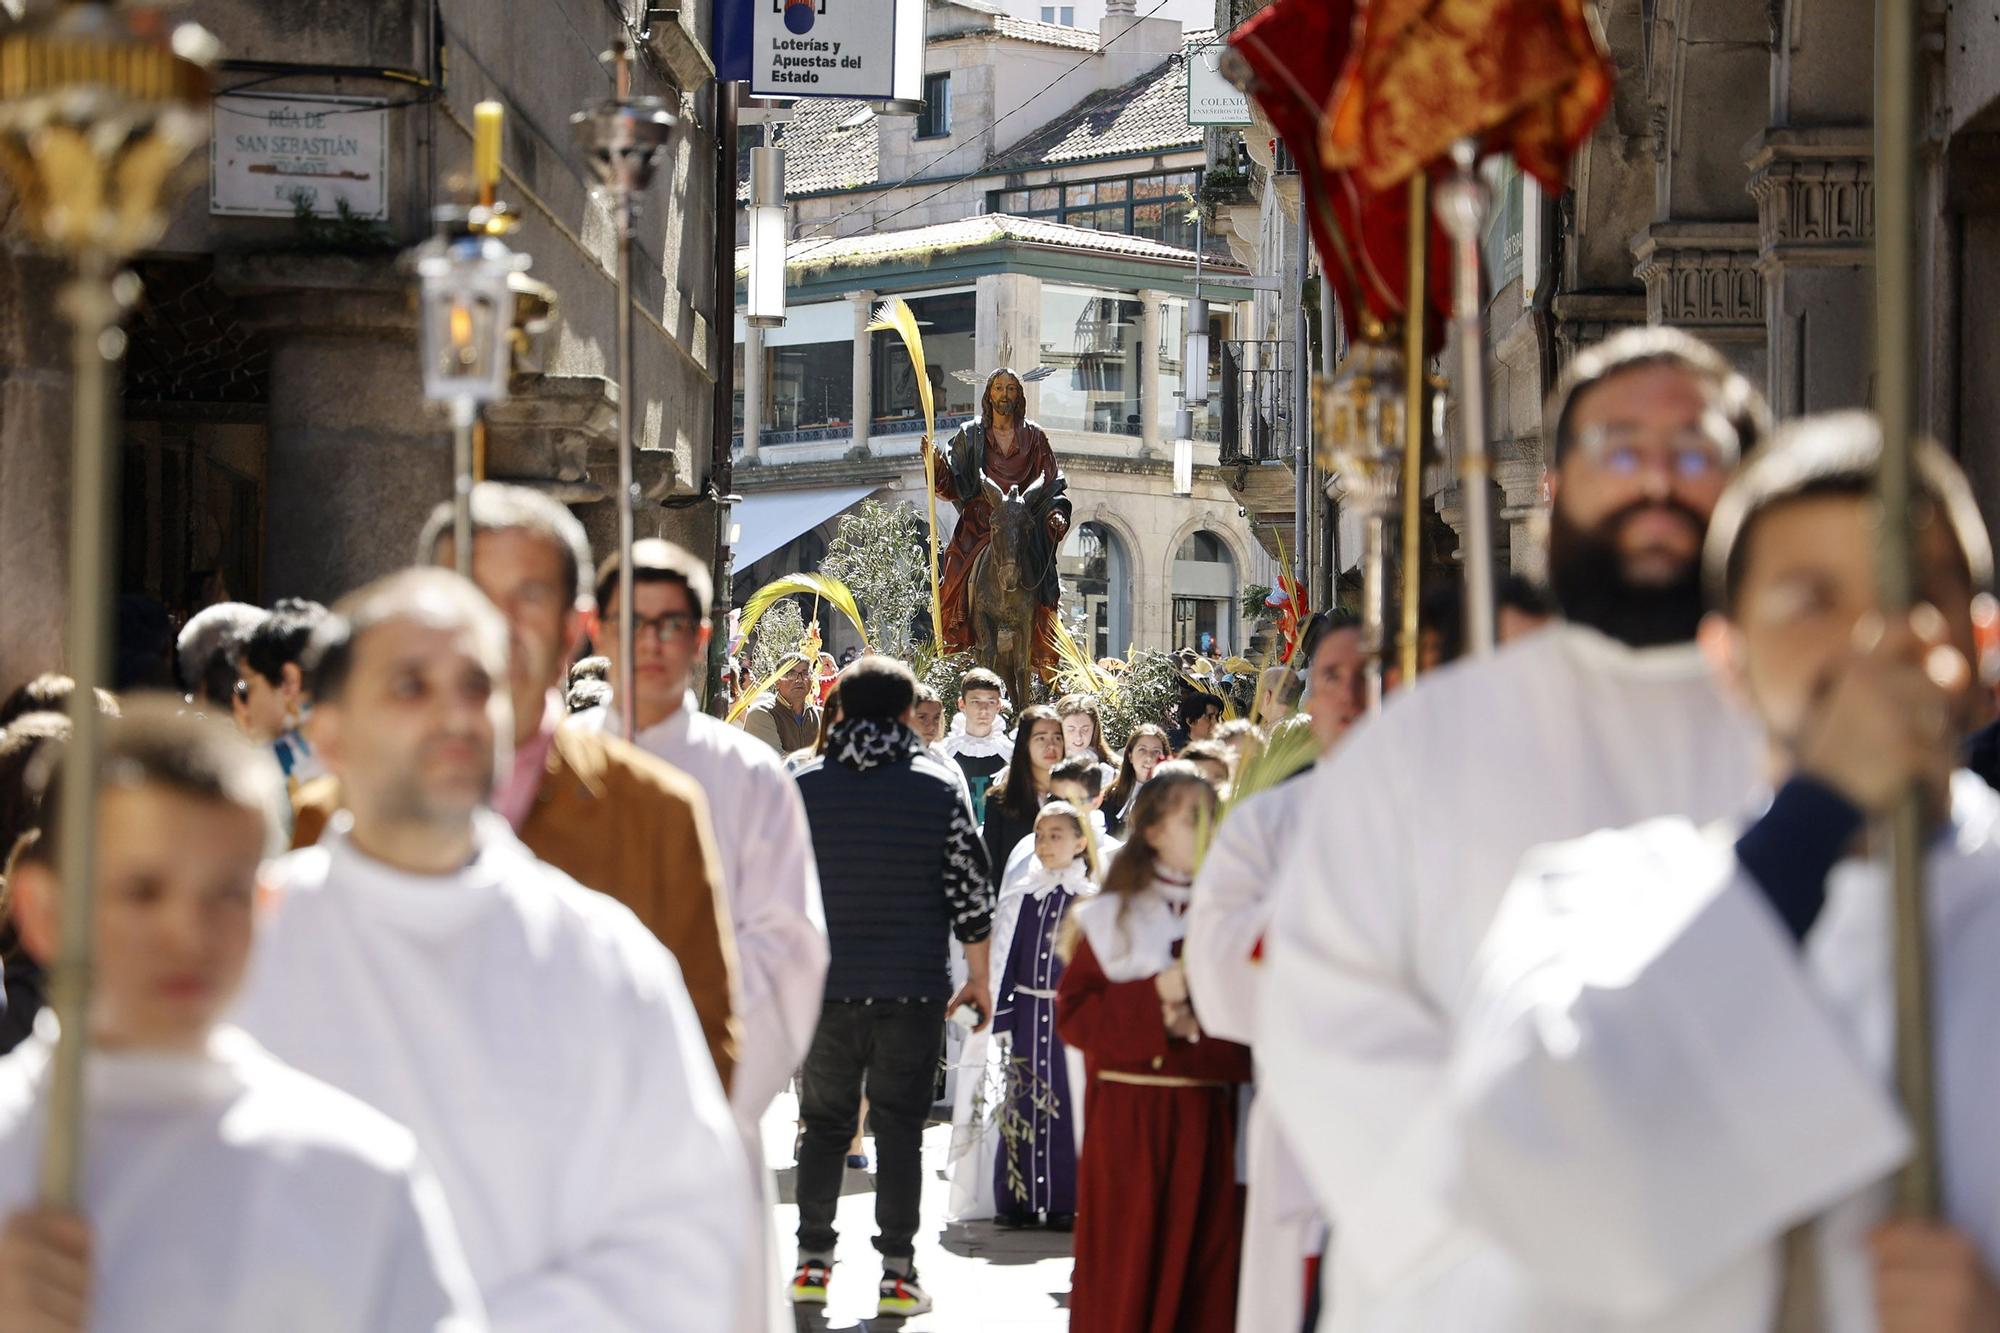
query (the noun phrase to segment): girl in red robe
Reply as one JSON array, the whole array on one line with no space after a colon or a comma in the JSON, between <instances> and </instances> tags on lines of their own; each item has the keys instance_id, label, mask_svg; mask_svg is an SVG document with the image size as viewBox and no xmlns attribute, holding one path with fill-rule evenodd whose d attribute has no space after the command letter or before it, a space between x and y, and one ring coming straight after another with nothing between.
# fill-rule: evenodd
<instances>
[{"instance_id":1,"label":"girl in red robe","mask_svg":"<svg viewBox=\"0 0 2000 1333\"><path fill-rule=\"evenodd\" d=\"M1214 820L1216 795L1193 767L1168 762L1141 790L1128 825L1128 840L1110 866L1099 894L1072 907L1071 956L1057 994L1057 1027L1063 1042L1084 1053L1087 1084L1070 1318L1071 1333L1232 1333L1244 1205L1235 1165L1239 1086L1252 1078L1249 1048L1203 1035L1190 1006L1179 956L1195 863L1198 819Z\"/></svg>"}]
</instances>

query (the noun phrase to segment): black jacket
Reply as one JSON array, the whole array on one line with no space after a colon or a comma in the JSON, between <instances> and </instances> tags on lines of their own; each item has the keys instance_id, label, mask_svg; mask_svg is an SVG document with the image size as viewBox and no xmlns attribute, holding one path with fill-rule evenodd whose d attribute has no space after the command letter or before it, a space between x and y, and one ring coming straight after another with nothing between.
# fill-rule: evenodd
<instances>
[{"instance_id":1,"label":"black jacket","mask_svg":"<svg viewBox=\"0 0 2000 1333\"><path fill-rule=\"evenodd\" d=\"M968 804L950 770L926 752L913 731L896 724L857 720L838 724L829 734L826 753L797 772L815 848L831 952L825 990L827 1000L949 998L948 936L973 944L990 934L992 911L987 856Z\"/></svg>"}]
</instances>

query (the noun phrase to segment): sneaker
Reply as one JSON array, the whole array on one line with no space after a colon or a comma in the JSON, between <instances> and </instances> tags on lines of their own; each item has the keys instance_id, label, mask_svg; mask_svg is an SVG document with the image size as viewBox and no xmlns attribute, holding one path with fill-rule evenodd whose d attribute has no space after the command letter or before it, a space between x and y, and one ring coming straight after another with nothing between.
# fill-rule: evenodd
<instances>
[{"instance_id":1,"label":"sneaker","mask_svg":"<svg viewBox=\"0 0 2000 1333\"><path fill-rule=\"evenodd\" d=\"M823 1306L827 1303L830 1266L817 1260L808 1260L800 1263L788 1288L788 1297L793 1304Z\"/></svg>"},{"instance_id":2,"label":"sneaker","mask_svg":"<svg viewBox=\"0 0 2000 1333\"><path fill-rule=\"evenodd\" d=\"M907 1317L930 1312L933 1307L932 1300L919 1284L913 1269L908 1275L885 1272L880 1283L878 1303L878 1317Z\"/></svg>"}]
</instances>

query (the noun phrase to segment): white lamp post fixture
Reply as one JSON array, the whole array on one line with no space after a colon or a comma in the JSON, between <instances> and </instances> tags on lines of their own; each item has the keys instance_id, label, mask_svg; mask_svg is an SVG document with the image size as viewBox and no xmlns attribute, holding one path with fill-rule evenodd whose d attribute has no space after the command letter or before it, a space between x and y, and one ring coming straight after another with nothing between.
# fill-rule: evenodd
<instances>
[{"instance_id":1,"label":"white lamp post fixture","mask_svg":"<svg viewBox=\"0 0 2000 1333\"><path fill-rule=\"evenodd\" d=\"M1205 405L1209 399L1208 379L1209 345L1207 302L1198 296L1189 302L1182 374L1184 401L1191 406Z\"/></svg>"},{"instance_id":2,"label":"white lamp post fixture","mask_svg":"<svg viewBox=\"0 0 2000 1333\"><path fill-rule=\"evenodd\" d=\"M751 148L751 198L749 210L749 263L746 320L751 327L777 328L785 323L785 277L788 222L784 193L784 150L773 147Z\"/></svg>"},{"instance_id":3,"label":"white lamp post fixture","mask_svg":"<svg viewBox=\"0 0 2000 1333\"><path fill-rule=\"evenodd\" d=\"M416 267L421 286L420 336L425 396L450 405L454 435L454 554L458 572L469 575L471 558L470 492L472 484L473 430L482 405L506 396L515 305L510 279L530 266L531 260L492 235L437 237L419 249Z\"/></svg>"},{"instance_id":4,"label":"white lamp post fixture","mask_svg":"<svg viewBox=\"0 0 2000 1333\"><path fill-rule=\"evenodd\" d=\"M1176 437L1173 442L1173 493L1179 497L1191 497L1193 492L1193 460L1194 451L1192 411L1184 407L1177 413L1176 428Z\"/></svg>"}]
</instances>

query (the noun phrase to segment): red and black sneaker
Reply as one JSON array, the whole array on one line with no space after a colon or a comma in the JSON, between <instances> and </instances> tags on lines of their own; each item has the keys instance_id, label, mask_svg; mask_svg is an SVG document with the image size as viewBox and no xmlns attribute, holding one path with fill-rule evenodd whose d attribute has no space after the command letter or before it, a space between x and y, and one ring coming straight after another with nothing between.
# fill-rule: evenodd
<instances>
[{"instance_id":1,"label":"red and black sneaker","mask_svg":"<svg viewBox=\"0 0 2000 1333\"><path fill-rule=\"evenodd\" d=\"M885 1271L880 1284L878 1303L878 1317L906 1317L929 1312L933 1307L931 1299L918 1283L914 1270L906 1275Z\"/></svg>"},{"instance_id":2,"label":"red and black sneaker","mask_svg":"<svg viewBox=\"0 0 2000 1333\"><path fill-rule=\"evenodd\" d=\"M800 1305L826 1305L828 1297L828 1284L830 1280L830 1265L817 1260L807 1260L798 1264L795 1274L788 1287L788 1297L792 1303Z\"/></svg>"}]
</instances>

